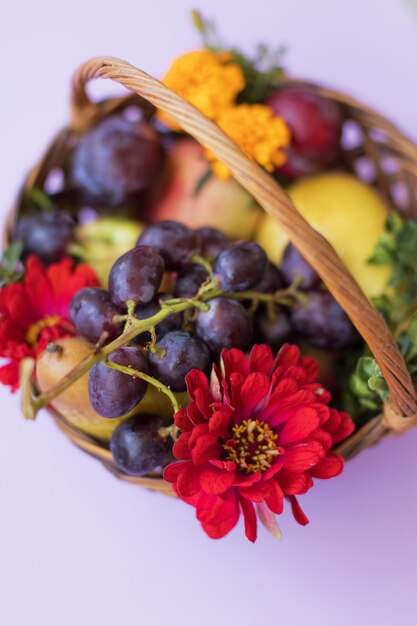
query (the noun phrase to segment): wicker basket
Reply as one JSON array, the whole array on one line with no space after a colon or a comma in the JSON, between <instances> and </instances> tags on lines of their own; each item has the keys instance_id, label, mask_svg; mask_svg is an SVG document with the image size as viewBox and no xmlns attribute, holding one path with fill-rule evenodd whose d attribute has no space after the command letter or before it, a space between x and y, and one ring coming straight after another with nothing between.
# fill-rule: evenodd
<instances>
[{"instance_id":1,"label":"wicker basket","mask_svg":"<svg viewBox=\"0 0 417 626\"><path fill-rule=\"evenodd\" d=\"M83 64L74 75L72 90L72 119L70 125L57 135L36 167L30 172L10 217L5 234L5 244L9 241L13 223L21 207L26 191L34 186L42 187L50 171L55 167L65 168L71 148L79 136L109 114L122 110L133 104L140 106L145 114L152 112L154 106L168 113L182 128L215 154L217 158L227 165L236 179L279 224L306 259L316 270L335 298L345 310L376 358L390 390L390 399L385 405L383 413L373 418L340 445L337 451L347 459L352 457L390 433L401 433L417 424L417 399L407 368L393 337L380 314L375 310L328 242L310 226L298 212L285 192L270 175L250 159L209 120L188 103L151 76L121 60L100 56ZM308 83L287 79L290 84L306 84L319 93L338 102L344 110L345 119L359 131L360 145L342 150L345 168L360 173L360 164L372 165L375 186L405 216L417 219L417 147L394 126L379 114L342 94ZM78 431L56 412L51 412L58 426L76 445L99 460L119 478L168 495L174 495L171 486L158 476L131 477L121 473L113 464L110 451L101 444ZM126 97L110 99L96 104L90 101L85 91L87 82L96 78L109 78L135 93Z\"/></svg>"}]
</instances>

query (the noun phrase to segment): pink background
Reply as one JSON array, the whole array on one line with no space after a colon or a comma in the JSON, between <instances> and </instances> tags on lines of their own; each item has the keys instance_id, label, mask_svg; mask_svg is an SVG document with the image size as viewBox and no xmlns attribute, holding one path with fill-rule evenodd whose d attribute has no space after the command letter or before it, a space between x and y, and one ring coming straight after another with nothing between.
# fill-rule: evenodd
<instances>
[{"instance_id":1,"label":"pink background","mask_svg":"<svg viewBox=\"0 0 417 626\"><path fill-rule=\"evenodd\" d=\"M134 624L184 626L271 624L322 626L416 624L417 526L417 431L397 439L390 439L351 462L342 478L318 485L301 501L312 522L308 528L298 527L286 513L281 520L285 540L280 544L262 531L255 547L244 540L241 527L227 538L217 543L205 538L188 506L120 483L61 436L45 413L34 423L25 423L19 412L19 398L2 388L0 392L1 413L0 480L0 623L5 626L129 625ZM174 55L198 44L187 14L192 5L186 0L141 2L137 0L14 1L0 4L0 54L2 65L0 112L1 164L0 207L3 220L24 173L36 159L51 136L67 120L69 80L78 63L97 54L116 55L159 75ZM259 40L289 46L288 65L294 73L326 82L347 91L380 108L417 139L415 64L417 56L417 12L412 0L259 0L253 3L219 0L200 0L200 7L217 18L227 39L248 48Z\"/></svg>"}]
</instances>

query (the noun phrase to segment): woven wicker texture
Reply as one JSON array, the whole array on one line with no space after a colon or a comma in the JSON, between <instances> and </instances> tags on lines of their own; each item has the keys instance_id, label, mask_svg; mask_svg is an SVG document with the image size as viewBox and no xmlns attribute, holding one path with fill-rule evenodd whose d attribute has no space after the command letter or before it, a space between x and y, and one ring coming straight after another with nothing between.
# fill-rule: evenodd
<instances>
[{"instance_id":1,"label":"woven wicker texture","mask_svg":"<svg viewBox=\"0 0 417 626\"><path fill-rule=\"evenodd\" d=\"M149 103L169 114L182 128L215 154L218 159L227 165L236 179L280 225L293 243L316 270L335 298L344 309L372 351L388 384L391 398L382 415L374 418L339 446L338 451L349 459L390 432L402 432L417 424L417 401L411 379L394 338L380 315L370 303L329 243L311 227L296 209L286 193L271 176L247 156L214 124L192 106L153 77L123 61L115 58L99 57L84 63L74 75L72 94L72 123L54 139L39 163L32 171L25 182L23 192L33 186L42 186L50 170L55 167L65 167L72 140L87 130L105 116L133 104L140 105L145 115L152 110ZM357 146L342 150L345 168L360 174L360 166L366 162L373 172L373 183L402 214L417 220L417 147L392 124L379 114L342 94L308 83L287 79L293 84L305 84L342 105L346 118L361 138ZM113 464L108 450L67 424L63 418L54 414L58 426L75 444L98 459L119 478L168 494L172 494L171 486L156 477L133 478L120 474ZM91 101L86 92L86 84L94 78L109 78L137 94L109 100L96 104ZM22 192L11 217L12 222L23 197Z\"/></svg>"}]
</instances>

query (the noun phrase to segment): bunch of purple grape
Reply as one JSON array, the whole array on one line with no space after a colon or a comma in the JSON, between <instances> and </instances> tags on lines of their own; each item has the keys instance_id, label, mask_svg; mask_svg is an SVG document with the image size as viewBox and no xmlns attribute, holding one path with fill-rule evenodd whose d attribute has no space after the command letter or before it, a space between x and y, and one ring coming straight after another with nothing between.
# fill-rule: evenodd
<instances>
[{"instance_id":1,"label":"bunch of purple grape","mask_svg":"<svg viewBox=\"0 0 417 626\"><path fill-rule=\"evenodd\" d=\"M148 226L139 238L137 246L118 259L111 269L108 290L87 288L75 294L70 306L70 318L77 332L93 343L110 341L123 333L123 326L118 320L129 310L138 320L149 320L149 330L136 336L133 342L112 352L108 358L116 368L101 362L93 366L89 373L89 391L91 404L97 413L106 418L118 418L132 411L142 399L147 389L147 381L119 368L127 368L154 378L174 392L186 391L185 377L190 370L196 368L208 374L212 363L219 360L222 349L238 348L246 352L255 343L267 343L276 350L295 332L315 345L336 349L343 347L353 339L353 329L345 314L326 291L318 289L319 278L292 246L287 249L281 271L270 262L261 247L250 241L230 242L221 231L206 227L194 231L179 222L165 221ZM159 433L164 420L159 416L143 414L126 420L115 431L110 445L116 464L125 472L136 475L145 474L166 462L171 446L167 438ZM301 288L308 291L304 304L288 309L278 304L273 295L295 279ZM176 311L156 325L151 334L152 318L158 315L164 303L172 299L196 302L192 317ZM210 284L217 290L203 308L198 306L199 295ZM173 279L173 294L160 292L162 279L167 272ZM262 294L271 294L270 302L267 298L256 298Z\"/></svg>"}]
</instances>

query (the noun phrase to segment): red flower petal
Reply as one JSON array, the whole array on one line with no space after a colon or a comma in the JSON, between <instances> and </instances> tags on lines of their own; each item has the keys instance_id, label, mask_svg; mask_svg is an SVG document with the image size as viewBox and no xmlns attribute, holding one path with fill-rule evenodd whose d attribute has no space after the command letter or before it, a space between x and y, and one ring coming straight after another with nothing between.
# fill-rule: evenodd
<instances>
[{"instance_id":1,"label":"red flower petal","mask_svg":"<svg viewBox=\"0 0 417 626\"><path fill-rule=\"evenodd\" d=\"M239 491L241 496L253 502L260 502L264 500L272 494L273 490L273 480L267 481L262 480L248 487L244 486L241 486Z\"/></svg>"},{"instance_id":2,"label":"red flower petal","mask_svg":"<svg viewBox=\"0 0 417 626\"><path fill-rule=\"evenodd\" d=\"M315 396L309 390L301 389L291 395L285 396L278 394L274 391L269 400L266 406L260 413L258 417L262 420L267 421L270 425L274 427L285 421L296 411L299 406L307 405L311 405L315 403Z\"/></svg>"},{"instance_id":3,"label":"red flower petal","mask_svg":"<svg viewBox=\"0 0 417 626\"><path fill-rule=\"evenodd\" d=\"M316 478L325 479L331 478L336 476L342 473L344 467L344 463L343 459L338 454L331 453L310 470L310 474Z\"/></svg>"},{"instance_id":4,"label":"red flower petal","mask_svg":"<svg viewBox=\"0 0 417 626\"><path fill-rule=\"evenodd\" d=\"M319 442L322 446L324 450L328 450L332 447L333 443L333 441L331 435L323 430L323 428L318 428L311 433L310 437L315 440Z\"/></svg>"},{"instance_id":5,"label":"red flower petal","mask_svg":"<svg viewBox=\"0 0 417 626\"><path fill-rule=\"evenodd\" d=\"M286 445L299 442L305 439L319 426L320 420L315 409L311 407L303 407L294 413L283 425L279 430L279 441L280 445L286 446Z\"/></svg>"},{"instance_id":6,"label":"red flower petal","mask_svg":"<svg viewBox=\"0 0 417 626\"><path fill-rule=\"evenodd\" d=\"M309 522L308 518L307 517L301 508L295 496L289 496L289 498L291 505L293 515L295 519L299 524L304 526L308 524Z\"/></svg>"},{"instance_id":7,"label":"red flower petal","mask_svg":"<svg viewBox=\"0 0 417 626\"><path fill-rule=\"evenodd\" d=\"M163 477L167 482L172 483L176 483L177 479L184 468L184 462L176 462L178 463L173 463L165 467L163 473Z\"/></svg>"},{"instance_id":8,"label":"red flower petal","mask_svg":"<svg viewBox=\"0 0 417 626\"><path fill-rule=\"evenodd\" d=\"M224 378L229 378L234 373L240 373L243 377L247 377L249 373L249 365L248 360L245 354L239 349L234 348L229 350L223 350L221 356L222 370L224 374Z\"/></svg>"},{"instance_id":9,"label":"red flower petal","mask_svg":"<svg viewBox=\"0 0 417 626\"><path fill-rule=\"evenodd\" d=\"M280 462L287 471L303 472L311 468L319 462L324 456L324 451L321 445L316 441L312 441L308 443L299 444L287 449L279 458Z\"/></svg>"},{"instance_id":10,"label":"red flower petal","mask_svg":"<svg viewBox=\"0 0 417 626\"><path fill-rule=\"evenodd\" d=\"M238 496L236 490L230 490L222 496L216 496L203 493L198 500L197 507L197 518L201 523L204 530L210 537L215 539L222 538L232 530L236 524L240 516L240 510Z\"/></svg>"},{"instance_id":11,"label":"red flower petal","mask_svg":"<svg viewBox=\"0 0 417 626\"><path fill-rule=\"evenodd\" d=\"M298 364L300 356L300 351L297 346L288 344L284 344L280 350L274 362L273 370L275 370L279 367L289 368Z\"/></svg>"},{"instance_id":12,"label":"red flower petal","mask_svg":"<svg viewBox=\"0 0 417 626\"><path fill-rule=\"evenodd\" d=\"M183 469L179 474L176 482L176 486L178 490L178 492L181 496L190 497L194 495L200 491L199 474L200 470L195 467L192 463L188 462L183 463Z\"/></svg>"},{"instance_id":13,"label":"red flower petal","mask_svg":"<svg viewBox=\"0 0 417 626\"><path fill-rule=\"evenodd\" d=\"M218 442L217 437L210 435L203 435L196 439L191 451L192 462L197 465L201 465L206 463L212 459L219 457L222 451L222 448Z\"/></svg>"},{"instance_id":14,"label":"red flower petal","mask_svg":"<svg viewBox=\"0 0 417 626\"><path fill-rule=\"evenodd\" d=\"M201 412L194 401L192 401L186 406L187 415L189 419L193 425L198 425L206 423L207 419Z\"/></svg>"},{"instance_id":15,"label":"red flower petal","mask_svg":"<svg viewBox=\"0 0 417 626\"><path fill-rule=\"evenodd\" d=\"M341 412L331 408L329 408L329 416L324 425L323 424L323 428L332 435L334 431L338 429L341 424L342 420L342 416Z\"/></svg>"},{"instance_id":16,"label":"red flower petal","mask_svg":"<svg viewBox=\"0 0 417 626\"><path fill-rule=\"evenodd\" d=\"M296 473L285 470L282 470L279 475L278 479L283 492L287 495L298 495L306 493L313 485L313 482L310 475L306 472L302 473Z\"/></svg>"},{"instance_id":17,"label":"red flower petal","mask_svg":"<svg viewBox=\"0 0 417 626\"><path fill-rule=\"evenodd\" d=\"M275 479L271 481L270 480L271 486L270 494L266 497L265 501L269 509L276 514L281 514L283 510L284 499L284 495L280 485L277 479Z\"/></svg>"},{"instance_id":18,"label":"red flower petal","mask_svg":"<svg viewBox=\"0 0 417 626\"><path fill-rule=\"evenodd\" d=\"M269 379L265 374L259 373L251 373L246 379L241 388L240 392L241 412L237 423L249 418L256 418L259 411L261 411L268 401L270 390L270 383Z\"/></svg>"},{"instance_id":19,"label":"red flower petal","mask_svg":"<svg viewBox=\"0 0 417 626\"><path fill-rule=\"evenodd\" d=\"M175 442L173 446L173 450L172 451L175 458L179 460L186 460L191 459L191 453L189 445L189 441L192 433L192 431L187 431L189 432L182 433Z\"/></svg>"},{"instance_id":20,"label":"red flower petal","mask_svg":"<svg viewBox=\"0 0 417 626\"><path fill-rule=\"evenodd\" d=\"M228 471L229 472L235 472L237 467L235 463L230 461L225 461L218 459L213 459L209 461L210 465L219 469Z\"/></svg>"},{"instance_id":21,"label":"red flower petal","mask_svg":"<svg viewBox=\"0 0 417 626\"><path fill-rule=\"evenodd\" d=\"M263 474L259 472L250 474L242 473L237 472L235 475L235 479L234 486L239 487L248 487L262 480Z\"/></svg>"},{"instance_id":22,"label":"red flower petal","mask_svg":"<svg viewBox=\"0 0 417 626\"><path fill-rule=\"evenodd\" d=\"M18 389L19 385L19 363L13 361L0 367L0 382L3 384L11 387L12 392L14 392Z\"/></svg>"},{"instance_id":23,"label":"red flower petal","mask_svg":"<svg viewBox=\"0 0 417 626\"><path fill-rule=\"evenodd\" d=\"M252 349L249 356L249 368L250 372L257 372L262 373L269 377L271 374L274 361L274 356L271 348L267 345L261 345L255 344Z\"/></svg>"},{"instance_id":24,"label":"red flower petal","mask_svg":"<svg viewBox=\"0 0 417 626\"><path fill-rule=\"evenodd\" d=\"M182 408L175 414L174 421L176 426L183 432L187 432L193 430L194 425L189 418L187 414L187 408Z\"/></svg>"},{"instance_id":25,"label":"red flower petal","mask_svg":"<svg viewBox=\"0 0 417 626\"><path fill-rule=\"evenodd\" d=\"M223 405L223 410L218 410L214 412L210 418L208 426L209 426L209 431L211 434L215 435L224 439L228 439L230 434L230 430L231 412L230 408Z\"/></svg>"},{"instance_id":26,"label":"red flower petal","mask_svg":"<svg viewBox=\"0 0 417 626\"><path fill-rule=\"evenodd\" d=\"M187 373L186 380L187 390L192 400L195 400L198 409L207 419L210 414L210 405L213 400L210 393L208 379L202 371L195 369Z\"/></svg>"},{"instance_id":27,"label":"red flower petal","mask_svg":"<svg viewBox=\"0 0 417 626\"><path fill-rule=\"evenodd\" d=\"M273 463L271 467L266 470L262 475L264 480L268 480L274 476L279 472L281 471L282 465L279 460L279 455L277 459L274 463ZM280 451L282 450L281 448Z\"/></svg>"},{"instance_id":28,"label":"red flower petal","mask_svg":"<svg viewBox=\"0 0 417 626\"><path fill-rule=\"evenodd\" d=\"M208 466L200 472L200 488L206 493L218 495L224 493L233 486L235 475L233 471L230 472L212 467Z\"/></svg>"},{"instance_id":29,"label":"red flower petal","mask_svg":"<svg viewBox=\"0 0 417 626\"><path fill-rule=\"evenodd\" d=\"M351 434L352 434L355 429L355 425L351 418L347 413L339 412L341 418L341 422L338 428L333 431L332 435L333 443L335 444L340 442L347 438ZM332 409L332 412L336 410Z\"/></svg>"},{"instance_id":30,"label":"red flower petal","mask_svg":"<svg viewBox=\"0 0 417 626\"><path fill-rule=\"evenodd\" d=\"M308 383L316 381L319 376L320 371L320 367L316 360L312 357L308 356L303 356L305 357L301 357L299 363L306 373L306 382Z\"/></svg>"},{"instance_id":31,"label":"red flower petal","mask_svg":"<svg viewBox=\"0 0 417 626\"><path fill-rule=\"evenodd\" d=\"M257 519L255 509L253 503L244 498L239 498L240 503L242 510L244 518L245 532L246 536L250 541L254 543L257 537Z\"/></svg>"},{"instance_id":32,"label":"red flower petal","mask_svg":"<svg viewBox=\"0 0 417 626\"><path fill-rule=\"evenodd\" d=\"M13 324L26 331L34 320L40 319L30 302L28 302L28 295L23 285L19 284L10 284L5 290L7 301L8 314L11 319Z\"/></svg>"}]
</instances>

